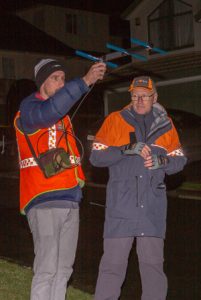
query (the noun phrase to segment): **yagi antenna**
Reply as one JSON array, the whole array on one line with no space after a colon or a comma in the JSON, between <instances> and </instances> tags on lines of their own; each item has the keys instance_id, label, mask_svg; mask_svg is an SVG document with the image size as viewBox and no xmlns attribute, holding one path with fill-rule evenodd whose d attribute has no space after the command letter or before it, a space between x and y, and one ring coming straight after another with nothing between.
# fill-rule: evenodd
<instances>
[{"instance_id":1,"label":"yagi antenna","mask_svg":"<svg viewBox=\"0 0 201 300\"><path fill-rule=\"evenodd\" d=\"M132 44L135 44L143 47L149 50L151 50L158 53L163 54L167 54L167 51L161 49L156 47L152 47L154 46L150 44L135 38L131 38L130 40Z\"/></svg>"},{"instance_id":2,"label":"yagi antenna","mask_svg":"<svg viewBox=\"0 0 201 300\"><path fill-rule=\"evenodd\" d=\"M90 60L97 62L104 62L108 67L113 68L117 68L118 66L117 64L107 61L100 57L100 58L94 56L82 51L78 50L76 50L75 53L77 55Z\"/></svg>"},{"instance_id":3,"label":"yagi antenna","mask_svg":"<svg viewBox=\"0 0 201 300\"><path fill-rule=\"evenodd\" d=\"M107 43L106 46L109 49L115 51L106 54L100 57L97 57L83 51L77 50L76 49L75 54L86 59L97 62L103 62L109 67L114 69L115 68L119 67L119 65L112 62L110 61L112 60L119 59L125 56L130 56L136 59L143 61L148 61L147 57L140 54L136 53L129 49L129 50L120 47L110 43ZM130 40L132 44L135 44L139 46L143 47L148 50L151 50L158 53L163 54L167 54L167 51L163 50L145 42L135 38L131 38Z\"/></svg>"},{"instance_id":4,"label":"yagi antenna","mask_svg":"<svg viewBox=\"0 0 201 300\"><path fill-rule=\"evenodd\" d=\"M147 58L145 56L131 52L129 49L129 51L123 48L121 48L117 46L110 43L108 43L107 42L106 47L109 49L120 52L133 57L139 60L146 61L147 61Z\"/></svg>"}]
</instances>

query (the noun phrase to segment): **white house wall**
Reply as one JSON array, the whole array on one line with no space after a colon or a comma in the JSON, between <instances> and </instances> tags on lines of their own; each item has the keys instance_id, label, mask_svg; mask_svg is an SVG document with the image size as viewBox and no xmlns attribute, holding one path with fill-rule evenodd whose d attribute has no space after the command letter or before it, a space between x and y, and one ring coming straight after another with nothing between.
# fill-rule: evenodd
<instances>
[{"instance_id":1,"label":"white house wall","mask_svg":"<svg viewBox=\"0 0 201 300\"><path fill-rule=\"evenodd\" d=\"M40 5L39 7L28 9L18 12L18 16L19 16L45 32L51 35L65 44L72 47L72 48L85 50L89 51L106 52L105 44L109 39L109 19L108 15L78 10L73 9L69 9L57 6L44 5ZM66 33L65 28L65 14L73 14L77 16L79 26L77 28L77 34ZM34 14L38 12L40 14L42 10L44 14L45 24L43 28L34 24Z\"/></svg>"}]
</instances>

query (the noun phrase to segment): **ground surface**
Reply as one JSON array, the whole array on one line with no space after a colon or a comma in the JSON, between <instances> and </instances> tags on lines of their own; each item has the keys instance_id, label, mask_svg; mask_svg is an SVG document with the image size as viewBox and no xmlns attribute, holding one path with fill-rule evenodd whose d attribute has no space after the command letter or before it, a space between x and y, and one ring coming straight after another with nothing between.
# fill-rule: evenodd
<instances>
[{"instance_id":1,"label":"ground surface","mask_svg":"<svg viewBox=\"0 0 201 300\"><path fill-rule=\"evenodd\" d=\"M167 236L165 246L165 268L169 282L169 291L167 300L201 300L201 213L201 200L183 199L175 196L168 199ZM72 280L72 284L76 287L93 294L97 275L99 262L102 252L102 237L104 214L104 208L90 203L93 202L104 205L105 197L105 189L100 187L87 187L84 191L84 200L81 206L80 225L80 232L77 255ZM0 183L1 196L0 205L0 256L8 257L27 265L32 265L33 259L33 249L32 240L25 217L19 215L18 208L18 179L1 178ZM141 291L139 275L134 245L130 258L126 280L123 287L121 300L139 300Z\"/></svg>"}]
</instances>

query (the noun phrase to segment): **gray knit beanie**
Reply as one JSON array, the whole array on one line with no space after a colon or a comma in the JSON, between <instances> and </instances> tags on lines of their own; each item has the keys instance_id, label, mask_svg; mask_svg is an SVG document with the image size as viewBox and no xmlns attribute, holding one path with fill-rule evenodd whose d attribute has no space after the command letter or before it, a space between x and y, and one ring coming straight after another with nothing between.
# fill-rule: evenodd
<instances>
[{"instance_id":1,"label":"gray knit beanie","mask_svg":"<svg viewBox=\"0 0 201 300\"><path fill-rule=\"evenodd\" d=\"M34 75L36 84L38 88L39 89L45 80L54 72L60 70L64 72L66 71L64 65L62 65L62 63L54 59L43 59L39 61L34 68Z\"/></svg>"}]
</instances>

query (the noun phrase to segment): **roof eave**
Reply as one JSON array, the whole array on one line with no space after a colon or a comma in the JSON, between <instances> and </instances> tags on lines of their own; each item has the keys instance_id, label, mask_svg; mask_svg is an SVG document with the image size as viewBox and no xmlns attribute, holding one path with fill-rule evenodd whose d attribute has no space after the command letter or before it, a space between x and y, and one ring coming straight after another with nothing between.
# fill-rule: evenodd
<instances>
[{"instance_id":1,"label":"roof eave","mask_svg":"<svg viewBox=\"0 0 201 300\"><path fill-rule=\"evenodd\" d=\"M130 14L136 9L138 5L140 5L143 0L135 0L133 3L128 6L126 10L125 9L121 15L121 18L124 19L129 19Z\"/></svg>"}]
</instances>

